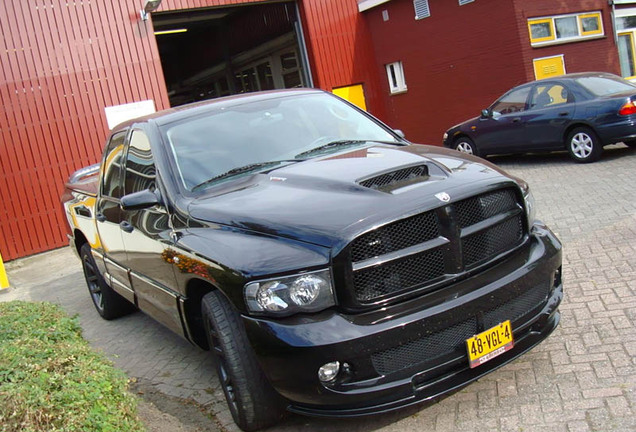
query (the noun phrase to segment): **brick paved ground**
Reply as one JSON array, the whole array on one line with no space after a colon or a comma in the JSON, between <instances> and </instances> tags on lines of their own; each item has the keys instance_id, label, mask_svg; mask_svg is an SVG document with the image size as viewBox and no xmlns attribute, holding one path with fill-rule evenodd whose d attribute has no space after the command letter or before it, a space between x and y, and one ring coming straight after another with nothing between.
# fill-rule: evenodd
<instances>
[{"instance_id":1,"label":"brick paved ground","mask_svg":"<svg viewBox=\"0 0 636 432\"><path fill-rule=\"evenodd\" d=\"M562 307L562 324L548 340L518 360L436 404L408 408L396 413L354 420L326 420L291 416L274 430L290 431L302 428L311 431L515 431L532 432L636 431L636 181L636 151L615 145L600 162L588 165L575 165L564 155L492 158L493 162L530 183L536 198L539 216L553 229L564 243L564 262L565 298ZM102 321L94 311L82 278L79 261L66 249L7 264L12 289L0 295L0 302L14 299L47 300L62 304L70 313L78 313L87 339L114 360L117 365L154 393L168 397L192 400L216 417L208 423L210 429L235 430L212 370L209 355L191 346L139 312L112 322ZM180 418L187 425L189 418Z\"/></svg>"}]
</instances>

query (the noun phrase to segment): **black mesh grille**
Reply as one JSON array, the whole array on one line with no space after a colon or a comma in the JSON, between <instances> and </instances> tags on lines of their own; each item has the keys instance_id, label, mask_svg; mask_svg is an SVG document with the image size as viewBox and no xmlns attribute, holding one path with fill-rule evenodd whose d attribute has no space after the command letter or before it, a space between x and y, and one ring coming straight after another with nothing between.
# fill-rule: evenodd
<instances>
[{"instance_id":1,"label":"black mesh grille","mask_svg":"<svg viewBox=\"0 0 636 432\"><path fill-rule=\"evenodd\" d=\"M353 271L353 282L356 301L368 304L377 298L441 282L446 274L458 275L519 246L523 241L525 233L525 218L514 189L509 188L486 193L457 202L444 207L404 219L384 226L360 236L351 243L350 254L352 263L358 263L376 257L383 256L389 260L377 266ZM406 258L386 256L396 251L398 256L402 250L438 238L445 244ZM472 229L474 225L484 221L491 226L479 227L479 231L459 238L456 233ZM498 214L507 218L496 223Z\"/></svg>"},{"instance_id":2,"label":"black mesh grille","mask_svg":"<svg viewBox=\"0 0 636 432\"><path fill-rule=\"evenodd\" d=\"M523 239L523 220L520 214L519 216L504 221L485 230L481 231L463 239L462 242L464 262L464 266L470 266L479 262L493 257L516 246Z\"/></svg>"},{"instance_id":3,"label":"black mesh grille","mask_svg":"<svg viewBox=\"0 0 636 432\"><path fill-rule=\"evenodd\" d=\"M413 180L417 178L428 176L428 169L426 165L419 165L395 171L377 176L360 182L359 184L370 189L380 189L395 185L402 182Z\"/></svg>"},{"instance_id":4,"label":"black mesh grille","mask_svg":"<svg viewBox=\"0 0 636 432\"><path fill-rule=\"evenodd\" d=\"M464 348L466 339L475 334L476 324L475 318L471 318L456 325L430 335L423 338L412 341L405 344L372 354L372 362L377 372L381 374L386 374L407 368L420 363L432 361L442 356L447 355L449 351L457 350L458 352Z\"/></svg>"},{"instance_id":5,"label":"black mesh grille","mask_svg":"<svg viewBox=\"0 0 636 432\"><path fill-rule=\"evenodd\" d=\"M378 373L384 375L432 361L438 358L454 354L465 354L465 340L479 332L476 318L472 316L467 319L455 325L398 346L373 353L371 357L372 362ZM548 284L542 284L534 287L529 290L502 303L493 306L484 313L484 325L487 329L509 319L513 324L517 321L541 307L547 298L548 292ZM453 315L460 315L462 311L457 311Z\"/></svg>"},{"instance_id":6,"label":"black mesh grille","mask_svg":"<svg viewBox=\"0 0 636 432\"><path fill-rule=\"evenodd\" d=\"M522 318L529 313L532 312L546 301L549 293L549 284L544 284L538 285L506 302L489 308L484 314L484 325L486 329L490 328L506 320L510 320L513 323Z\"/></svg>"},{"instance_id":7,"label":"black mesh grille","mask_svg":"<svg viewBox=\"0 0 636 432\"><path fill-rule=\"evenodd\" d=\"M353 262L357 262L391 252L403 249L438 237L439 233L437 217L434 212L428 212L408 218L378 229L358 237L352 244L351 254Z\"/></svg>"},{"instance_id":8,"label":"black mesh grille","mask_svg":"<svg viewBox=\"0 0 636 432\"><path fill-rule=\"evenodd\" d=\"M490 217L510 211L518 208L514 191L510 189L505 189L471 198L452 204L456 213L459 226L462 228L478 223Z\"/></svg>"},{"instance_id":9,"label":"black mesh grille","mask_svg":"<svg viewBox=\"0 0 636 432\"><path fill-rule=\"evenodd\" d=\"M444 275L444 262L442 252L438 249L426 252L414 255L404 259L387 264L357 271L354 275L354 283L356 296L359 301L364 302L386 295L410 289Z\"/></svg>"}]
</instances>

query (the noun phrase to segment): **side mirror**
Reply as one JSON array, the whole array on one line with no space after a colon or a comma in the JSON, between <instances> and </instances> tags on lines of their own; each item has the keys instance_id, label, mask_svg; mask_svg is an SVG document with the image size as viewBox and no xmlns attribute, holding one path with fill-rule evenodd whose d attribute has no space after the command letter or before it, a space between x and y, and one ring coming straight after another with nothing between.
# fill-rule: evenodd
<instances>
[{"instance_id":1,"label":"side mirror","mask_svg":"<svg viewBox=\"0 0 636 432\"><path fill-rule=\"evenodd\" d=\"M161 199L157 192L151 191L147 189L141 191L129 194L122 197L121 200L120 205L122 209L127 211L134 210L139 210L143 209L150 208L161 203Z\"/></svg>"},{"instance_id":2,"label":"side mirror","mask_svg":"<svg viewBox=\"0 0 636 432\"><path fill-rule=\"evenodd\" d=\"M483 109L481 112L481 118L484 119L491 117L491 113L489 109Z\"/></svg>"},{"instance_id":3,"label":"side mirror","mask_svg":"<svg viewBox=\"0 0 636 432\"><path fill-rule=\"evenodd\" d=\"M393 132L401 138L404 139L406 139L405 135L403 131L399 129L393 129Z\"/></svg>"}]
</instances>

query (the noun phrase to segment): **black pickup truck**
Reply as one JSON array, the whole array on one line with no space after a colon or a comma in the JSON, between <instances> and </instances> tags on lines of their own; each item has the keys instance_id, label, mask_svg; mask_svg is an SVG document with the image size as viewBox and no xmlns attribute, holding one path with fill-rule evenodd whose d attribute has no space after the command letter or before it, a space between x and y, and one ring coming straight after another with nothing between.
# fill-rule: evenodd
<instances>
[{"instance_id":1,"label":"black pickup truck","mask_svg":"<svg viewBox=\"0 0 636 432\"><path fill-rule=\"evenodd\" d=\"M168 110L120 125L111 132L101 164L77 172L69 179L63 201L70 228L70 243L81 259L88 288L99 315L110 320L138 308L195 344L212 352L231 413L242 430L255 430L278 422L285 410L308 415L344 417L384 412L433 398L459 388L513 360L545 339L559 323L558 306L562 298L561 245L552 232L534 217L534 202L527 184L481 159L443 148L410 144L401 134L339 98L318 90L295 90L235 96Z\"/></svg>"}]
</instances>

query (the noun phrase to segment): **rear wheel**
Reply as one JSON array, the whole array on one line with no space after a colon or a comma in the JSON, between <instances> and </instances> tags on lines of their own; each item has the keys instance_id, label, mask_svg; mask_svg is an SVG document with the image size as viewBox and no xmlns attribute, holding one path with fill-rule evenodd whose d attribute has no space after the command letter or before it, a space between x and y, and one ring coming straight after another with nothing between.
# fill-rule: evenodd
<instances>
[{"instance_id":1,"label":"rear wheel","mask_svg":"<svg viewBox=\"0 0 636 432\"><path fill-rule=\"evenodd\" d=\"M270 385L259 366L248 340L240 317L226 298L219 291L213 291L205 295L202 300L202 312L206 332L210 348L214 355L218 377L231 413L236 424L244 431L253 431L270 426L276 423L284 416L284 405L283 400Z\"/></svg>"},{"instance_id":2,"label":"rear wheel","mask_svg":"<svg viewBox=\"0 0 636 432\"><path fill-rule=\"evenodd\" d=\"M566 140L566 147L572 159L579 163L586 163L593 162L599 159L603 150L602 144L597 136L590 128L584 127L579 127L571 131Z\"/></svg>"},{"instance_id":3,"label":"rear wheel","mask_svg":"<svg viewBox=\"0 0 636 432\"><path fill-rule=\"evenodd\" d=\"M459 137L454 143L453 148L463 153L479 156L479 153L474 143L470 138L466 137Z\"/></svg>"},{"instance_id":4,"label":"rear wheel","mask_svg":"<svg viewBox=\"0 0 636 432\"><path fill-rule=\"evenodd\" d=\"M92 255L90 245L86 243L80 248L80 254L85 278L91 298L96 309L100 316L106 320L111 320L130 313L135 310L134 305L129 302L114 291L106 282L97 268L96 264Z\"/></svg>"}]
</instances>

